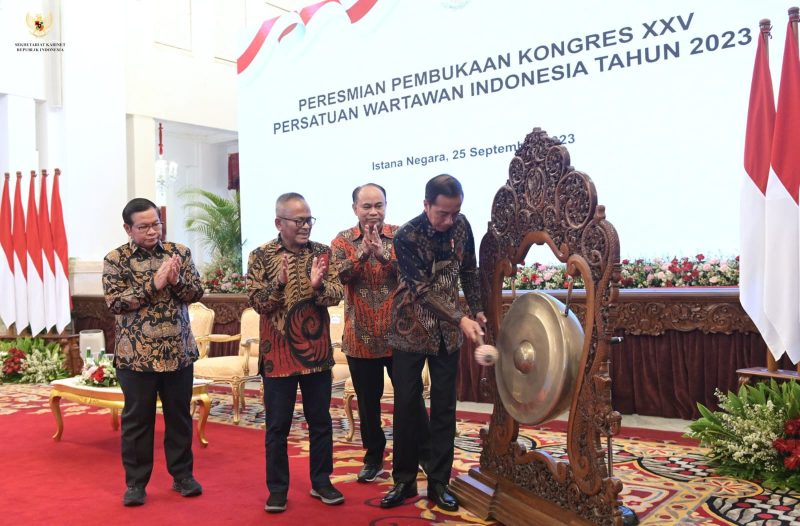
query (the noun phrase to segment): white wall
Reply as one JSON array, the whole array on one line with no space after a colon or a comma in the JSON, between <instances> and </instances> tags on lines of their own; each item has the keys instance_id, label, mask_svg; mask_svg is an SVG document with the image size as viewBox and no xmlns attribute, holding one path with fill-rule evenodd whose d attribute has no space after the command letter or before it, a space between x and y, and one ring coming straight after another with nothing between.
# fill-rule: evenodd
<instances>
[{"instance_id":1,"label":"white wall","mask_svg":"<svg viewBox=\"0 0 800 526\"><path fill-rule=\"evenodd\" d=\"M220 194L227 193L227 154L238 151L235 132L237 128L236 69L239 36L244 28L309 4L306 0L125 0L0 0L0 172L22 170L26 175L30 169L62 169L61 189L71 257L78 260L83 292L99 292L99 280L90 277L107 251L125 241L120 211L129 198L140 196L155 199L154 171L158 122L166 123L165 158L179 163L179 175L168 195L169 238L190 245L200 265L209 259L193 237L183 231L184 211L175 191L183 186L198 186ZM27 30L26 13L52 13L54 22L49 34L38 41L65 42L63 53L17 52L14 43L37 41ZM22 184L23 200L27 195L27 184Z\"/></svg>"},{"instance_id":2,"label":"white wall","mask_svg":"<svg viewBox=\"0 0 800 526\"><path fill-rule=\"evenodd\" d=\"M188 187L199 188L224 196L230 196L227 187L227 172L228 154L238 151L237 141L216 142L215 136L203 134L203 129L182 126L166 121L164 125L164 158L178 163L178 175L167 191L167 236L169 240L185 244L191 248L195 263L200 268L210 262L210 254L200 242L196 234L185 231L184 226L186 215L184 204L185 200L180 195L180 191Z\"/></svg>"},{"instance_id":3,"label":"white wall","mask_svg":"<svg viewBox=\"0 0 800 526\"><path fill-rule=\"evenodd\" d=\"M106 35L103 29L110 21L124 19L125 12L123 3L100 0L64 1L62 12L63 38L67 45L63 54L64 153L62 159L50 157L51 166L60 166L64 175L61 181L65 220L68 230L70 256L99 261L110 249L126 241L120 214L127 197L125 108L126 95L125 76L125 35Z\"/></svg>"},{"instance_id":4,"label":"white wall","mask_svg":"<svg viewBox=\"0 0 800 526\"><path fill-rule=\"evenodd\" d=\"M126 111L131 114L157 116L162 119L230 130L236 129L236 72L235 57L218 53L215 44L217 2L181 0L162 1L154 0L126 2L126 26L128 38L126 83L129 94ZM240 26L244 26L243 2L230 2L225 20L229 22L236 13L241 14Z\"/></svg>"},{"instance_id":5,"label":"white wall","mask_svg":"<svg viewBox=\"0 0 800 526\"><path fill-rule=\"evenodd\" d=\"M48 3L41 0L0 0L0 94L12 94L31 98L44 99L45 95L44 73L45 63L45 53L23 52L17 51L17 43L37 42L41 41L29 33L26 23L26 14L30 12L35 13L44 12L43 6ZM58 39L57 28L48 35L45 40Z\"/></svg>"}]
</instances>

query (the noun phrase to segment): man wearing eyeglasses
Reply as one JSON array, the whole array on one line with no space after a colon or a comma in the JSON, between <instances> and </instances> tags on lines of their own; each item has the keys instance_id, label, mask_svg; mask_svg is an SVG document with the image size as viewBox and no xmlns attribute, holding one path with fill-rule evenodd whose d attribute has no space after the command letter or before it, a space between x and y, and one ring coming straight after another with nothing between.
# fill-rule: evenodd
<instances>
[{"instance_id":1,"label":"man wearing eyeglasses","mask_svg":"<svg viewBox=\"0 0 800 526\"><path fill-rule=\"evenodd\" d=\"M332 423L330 413L333 358L328 307L339 303L343 295L343 288L333 267L329 267L330 247L309 240L309 236L315 220L303 195L287 192L277 199L275 225L279 233L277 238L262 245L251 252L248 261L247 288L251 306L260 314L260 348L259 371L263 378L266 433L266 481L269 494L264 511L276 513L286 510L290 476L287 447L298 385L302 393L303 411L309 428L311 496L329 505L341 504L345 497L331 484L330 477L333 471Z\"/></svg>"},{"instance_id":2,"label":"man wearing eyeglasses","mask_svg":"<svg viewBox=\"0 0 800 526\"><path fill-rule=\"evenodd\" d=\"M114 367L125 399L121 425L121 450L127 488L123 497L124 506L144 505L147 485L153 468L153 447L157 397L161 399L165 424L164 445L168 471L173 477L173 489L185 497L199 496L203 489L193 476L191 398L193 379L193 363L198 359L198 351L191 329L187 305L202 298L203 289L188 248L182 245L161 240L162 225L158 208L149 199L137 198L130 201L122 211L123 227L130 241L105 255L102 279L106 304L115 317Z\"/></svg>"}]
</instances>

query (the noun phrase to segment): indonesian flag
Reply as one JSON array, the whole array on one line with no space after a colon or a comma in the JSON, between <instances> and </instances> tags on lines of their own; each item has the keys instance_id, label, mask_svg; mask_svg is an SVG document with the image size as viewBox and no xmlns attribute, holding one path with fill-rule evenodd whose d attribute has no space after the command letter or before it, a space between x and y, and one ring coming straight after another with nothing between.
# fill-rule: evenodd
<instances>
[{"instance_id":1,"label":"indonesian flag","mask_svg":"<svg viewBox=\"0 0 800 526\"><path fill-rule=\"evenodd\" d=\"M21 183L22 175L20 171L16 173L17 180L15 188L13 215L13 232L14 261L15 303L16 316L15 323L16 331L18 335L28 324L27 277L27 257L25 221L21 197Z\"/></svg>"},{"instance_id":2,"label":"indonesian flag","mask_svg":"<svg viewBox=\"0 0 800 526\"><path fill-rule=\"evenodd\" d=\"M45 307L43 277L43 264L42 249L39 236L38 215L35 199L35 182L36 172L31 170L26 218L26 231L28 266L27 279L28 313L31 335L35 336L45 329Z\"/></svg>"},{"instance_id":3,"label":"indonesian flag","mask_svg":"<svg viewBox=\"0 0 800 526\"><path fill-rule=\"evenodd\" d=\"M14 270L14 251L12 233L12 218L9 188L9 174L5 172L5 176L0 207L0 317L7 328L16 321Z\"/></svg>"},{"instance_id":4,"label":"indonesian flag","mask_svg":"<svg viewBox=\"0 0 800 526\"><path fill-rule=\"evenodd\" d=\"M744 161L745 175L742 182L740 205L740 303L755 324L770 350L777 360L785 350L775 330L764 311L765 239L765 212L767 184L770 171L770 162L775 115L775 107L766 38L770 37L768 30L763 29L758 41L751 87L744 151Z\"/></svg>"},{"instance_id":5,"label":"indonesian flag","mask_svg":"<svg viewBox=\"0 0 800 526\"><path fill-rule=\"evenodd\" d=\"M38 220L39 234L44 261L43 266L44 306L46 331L52 329L56 324L57 318L55 274L55 258L49 213L47 191L47 171L43 169L41 173L39 206L38 211Z\"/></svg>"},{"instance_id":6,"label":"indonesian flag","mask_svg":"<svg viewBox=\"0 0 800 526\"><path fill-rule=\"evenodd\" d=\"M767 317L771 322L792 362L797 363L800 359L800 244L797 239L800 232L800 215L798 207L798 192L800 188L800 64L798 60L798 41L790 18L787 31L771 156L772 171L768 181L766 196L766 242L764 306Z\"/></svg>"},{"instance_id":7,"label":"indonesian flag","mask_svg":"<svg viewBox=\"0 0 800 526\"><path fill-rule=\"evenodd\" d=\"M56 330L60 334L71 321L71 298L69 289L68 274L69 270L68 263L68 247L59 188L60 170L56 168L52 191L51 212L51 227L55 257L56 318Z\"/></svg>"}]
</instances>

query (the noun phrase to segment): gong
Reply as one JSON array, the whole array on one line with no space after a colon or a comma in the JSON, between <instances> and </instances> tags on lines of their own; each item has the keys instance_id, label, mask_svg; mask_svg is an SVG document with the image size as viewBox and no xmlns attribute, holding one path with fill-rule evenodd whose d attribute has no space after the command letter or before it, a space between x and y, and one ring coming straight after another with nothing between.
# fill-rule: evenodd
<instances>
[{"instance_id":1,"label":"gong","mask_svg":"<svg viewBox=\"0 0 800 526\"><path fill-rule=\"evenodd\" d=\"M541 292L529 292L516 299L502 321L497 340L498 359L496 367L496 378L499 395L506 410L517 421L524 424L540 424L556 417L569 408L572 392L578 372L585 333L580 322L572 311L568 311L563 303L549 295Z\"/></svg>"}]
</instances>

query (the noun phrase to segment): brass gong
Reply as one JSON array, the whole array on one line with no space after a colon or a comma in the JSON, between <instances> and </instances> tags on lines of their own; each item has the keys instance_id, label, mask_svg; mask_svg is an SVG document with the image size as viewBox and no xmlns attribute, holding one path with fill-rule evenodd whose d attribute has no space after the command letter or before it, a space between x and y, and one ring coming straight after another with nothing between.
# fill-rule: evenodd
<instances>
[{"instance_id":1,"label":"brass gong","mask_svg":"<svg viewBox=\"0 0 800 526\"><path fill-rule=\"evenodd\" d=\"M583 346L584 334L581 323L571 310L565 315L566 305L549 295L538 291L524 294L515 300L502 322L497 340L498 359L496 367L496 378L499 395L506 410L517 421L524 424L538 424L553 419L569 408L573 388L577 375Z\"/></svg>"}]
</instances>

